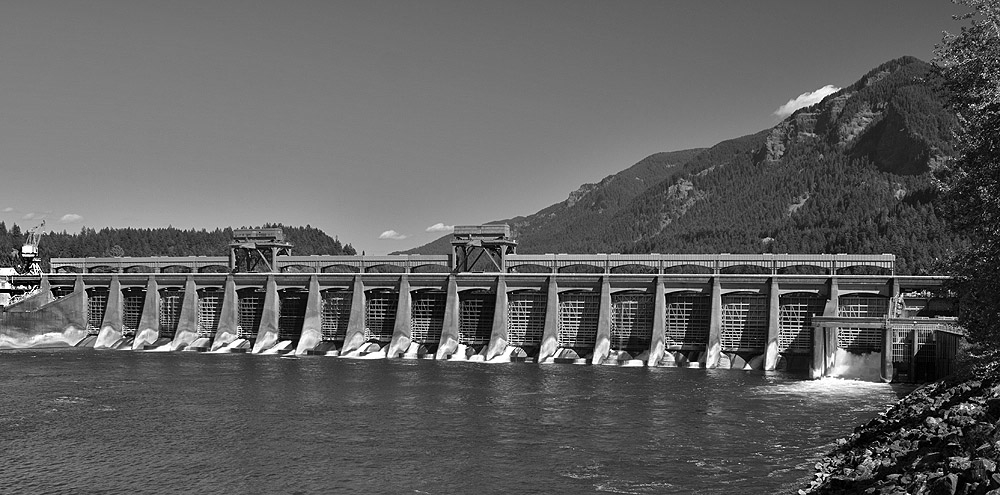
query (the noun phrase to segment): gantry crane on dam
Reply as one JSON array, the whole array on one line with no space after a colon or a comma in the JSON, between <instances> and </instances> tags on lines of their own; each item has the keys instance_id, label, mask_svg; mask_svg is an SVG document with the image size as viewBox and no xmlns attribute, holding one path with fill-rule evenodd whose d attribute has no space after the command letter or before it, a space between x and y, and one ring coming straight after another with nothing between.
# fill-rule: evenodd
<instances>
[{"instance_id":1,"label":"gantry crane on dam","mask_svg":"<svg viewBox=\"0 0 1000 495\"><path fill-rule=\"evenodd\" d=\"M39 256L39 246L41 239L44 234L45 221L43 220L40 224L30 229L25 236L25 240L20 250L16 255L18 262L17 270L19 274L34 275L41 275L41 260Z\"/></svg>"}]
</instances>

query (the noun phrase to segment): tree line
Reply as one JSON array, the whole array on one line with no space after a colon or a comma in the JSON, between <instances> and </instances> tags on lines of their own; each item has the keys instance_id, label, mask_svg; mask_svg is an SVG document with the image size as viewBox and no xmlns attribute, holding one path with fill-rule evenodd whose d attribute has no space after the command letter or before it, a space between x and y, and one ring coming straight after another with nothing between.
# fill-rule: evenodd
<instances>
[{"instance_id":1,"label":"tree line","mask_svg":"<svg viewBox=\"0 0 1000 495\"><path fill-rule=\"evenodd\" d=\"M183 230L172 227L160 228L103 228L99 230L85 227L76 233L60 232L46 232L38 245L43 270L47 270L49 258L61 258L126 256L135 257L164 256L226 256L234 228L196 229ZM349 244L344 244L336 237L331 237L321 230L309 225L302 227L285 226L281 224L266 224L262 227L282 227L286 240L292 244L294 254L309 255L356 255L356 250ZM0 266L16 266L20 261L19 254L28 232L16 223L9 226L0 220Z\"/></svg>"}]
</instances>

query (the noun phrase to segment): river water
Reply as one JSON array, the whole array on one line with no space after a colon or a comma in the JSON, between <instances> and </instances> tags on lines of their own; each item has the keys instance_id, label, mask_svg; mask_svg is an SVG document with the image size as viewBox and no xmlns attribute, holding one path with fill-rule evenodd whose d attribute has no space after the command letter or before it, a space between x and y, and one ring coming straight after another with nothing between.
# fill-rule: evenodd
<instances>
[{"instance_id":1,"label":"river water","mask_svg":"<svg viewBox=\"0 0 1000 495\"><path fill-rule=\"evenodd\" d=\"M467 363L393 360L372 361L317 357L295 359L240 354L154 353L65 348L0 351L0 492L5 493L567 493L792 493L812 476L812 465L841 437L910 390L888 385L838 380L809 381L795 375L746 371L557 365Z\"/></svg>"}]
</instances>

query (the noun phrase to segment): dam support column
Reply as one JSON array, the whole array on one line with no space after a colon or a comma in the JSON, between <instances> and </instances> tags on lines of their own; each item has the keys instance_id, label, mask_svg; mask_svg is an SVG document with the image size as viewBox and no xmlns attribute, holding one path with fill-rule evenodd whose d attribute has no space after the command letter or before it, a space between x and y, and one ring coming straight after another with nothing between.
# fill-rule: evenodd
<instances>
[{"instance_id":1,"label":"dam support column","mask_svg":"<svg viewBox=\"0 0 1000 495\"><path fill-rule=\"evenodd\" d=\"M538 356L536 362L541 363L545 359L554 356L558 348L558 285L554 275L549 277L547 291L547 296L546 313L542 339Z\"/></svg>"},{"instance_id":2,"label":"dam support column","mask_svg":"<svg viewBox=\"0 0 1000 495\"><path fill-rule=\"evenodd\" d=\"M894 317L903 317L905 312L905 303L902 297L900 285L898 279L894 277L892 283L892 294L891 301L893 301L893 305L890 315Z\"/></svg>"},{"instance_id":3,"label":"dam support column","mask_svg":"<svg viewBox=\"0 0 1000 495\"><path fill-rule=\"evenodd\" d=\"M612 304L610 290L610 281L606 274L602 279L597 331L596 335L595 346L591 363L596 365L601 364L608 358L610 351L610 344L612 317Z\"/></svg>"},{"instance_id":4,"label":"dam support column","mask_svg":"<svg viewBox=\"0 0 1000 495\"><path fill-rule=\"evenodd\" d=\"M117 274L113 274L109 290L107 305L99 333L94 344L94 349L109 348L116 342L122 338L122 329L123 325L122 316L122 293L121 284Z\"/></svg>"},{"instance_id":5,"label":"dam support column","mask_svg":"<svg viewBox=\"0 0 1000 495\"><path fill-rule=\"evenodd\" d=\"M39 327L48 327L55 331L59 331L68 337L71 333L75 335L71 338L75 344L87 337L88 333L88 315L89 299L84 282L81 276L76 276L73 293L68 298L65 315L62 319L61 329L47 321L33 320L31 330L37 331ZM47 293L39 293L44 299L40 302L44 304L53 300L50 289ZM43 276L41 284L44 288L47 281Z\"/></svg>"},{"instance_id":6,"label":"dam support column","mask_svg":"<svg viewBox=\"0 0 1000 495\"><path fill-rule=\"evenodd\" d=\"M238 309L238 296L236 290L234 277L228 275L225 283L223 300L218 327L210 350L215 351L231 343L237 339L238 335L239 318Z\"/></svg>"},{"instance_id":7,"label":"dam support column","mask_svg":"<svg viewBox=\"0 0 1000 495\"><path fill-rule=\"evenodd\" d=\"M770 282L769 291L769 303L768 324L767 337L765 349L764 370L773 371L777 366L778 356L779 323L780 311L780 296L778 284L776 278L772 277Z\"/></svg>"},{"instance_id":8,"label":"dam support column","mask_svg":"<svg viewBox=\"0 0 1000 495\"><path fill-rule=\"evenodd\" d=\"M150 275L149 280L147 284L143 308L138 327L132 345L132 350L138 350L143 349L145 345L152 344L158 339L159 333L159 316L160 296L158 286L154 276Z\"/></svg>"},{"instance_id":9,"label":"dam support column","mask_svg":"<svg viewBox=\"0 0 1000 495\"><path fill-rule=\"evenodd\" d=\"M647 364L647 366L657 366L663 357L665 352L665 334L666 304L664 283L662 277L657 276L655 284L653 321L651 343Z\"/></svg>"},{"instance_id":10,"label":"dam support column","mask_svg":"<svg viewBox=\"0 0 1000 495\"><path fill-rule=\"evenodd\" d=\"M826 329L823 327L813 327L812 332L812 363L810 367L810 379L818 379L824 377L827 371L826 360Z\"/></svg>"},{"instance_id":11,"label":"dam support column","mask_svg":"<svg viewBox=\"0 0 1000 495\"><path fill-rule=\"evenodd\" d=\"M823 378L835 364L837 344L837 328L813 327L813 341L812 363L810 370L810 377L815 379ZM836 317L839 313L839 291L836 277L832 275L829 284L829 294L823 316L828 317Z\"/></svg>"},{"instance_id":12,"label":"dam support column","mask_svg":"<svg viewBox=\"0 0 1000 495\"><path fill-rule=\"evenodd\" d=\"M410 346L412 331L411 325L412 313L412 303L408 278L405 272L401 277L399 288L398 301L393 333L386 355L389 358L401 357Z\"/></svg>"},{"instance_id":13,"label":"dam support column","mask_svg":"<svg viewBox=\"0 0 1000 495\"><path fill-rule=\"evenodd\" d=\"M891 383L894 373L892 348L894 331L890 325L887 325L883 330L882 341L882 352L880 366L880 379L885 383Z\"/></svg>"},{"instance_id":14,"label":"dam support column","mask_svg":"<svg viewBox=\"0 0 1000 495\"><path fill-rule=\"evenodd\" d=\"M299 341L295 351L295 355L302 355L315 348L322 340L322 300L320 292L320 288L317 275L310 276L310 280L307 301L302 329Z\"/></svg>"},{"instance_id":15,"label":"dam support column","mask_svg":"<svg viewBox=\"0 0 1000 495\"><path fill-rule=\"evenodd\" d=\"M825 338L825 343L824 368L828 373L836 364L836 356L838 344L838 339L839 329L835 327L824 328ZM838 282L835 276L831 278L829 285L829 297L826 305L824 309L824 316L835 317L839 316L839 295Z\"/></svg>"},{"instance_id":16,"label":"dam support column","mask_svg":"<svg viewBox=\"0 0 1000 495\"><path fill-rule=\"evenodd\" d=\"M73 295L79 298L78 304L74 312L77 314L71 317L71 321L75 320L79 322L80 328L84 333L86 335L88 325L89 307L89 298L82 276L77 276L74 283L74 288Z\"/></svg>"},{"instance_id":17,"label":"dam support column","mask_svg":"<svg viewBox=\"0 0 1000 495\"><path fill-rule=\"evenodd\" d=\"M171 345L171 350L181 350L191 344L197 339L198 327L198 296L197 287L193 278L189 276L185 283L184 296L179 317L177 329Z\"/></svg>"},{"instance_id":18,"label":"dam support column","mask_svg":"<svg viewBox=\"0 0 1000 495\"><path fill-rule=\"evenodd\" d=\"M280 312L276 282L273 276L268 276L265 287L265 295L259 329L254 345L252 349L252 353L260 353L274 346L278 341L279 328L278 323Z\"/></svg>"},{"instance_id":19,"label":"dam support column","mask_svg":"<svg viewBox=\"0 0 1000 495\"><path fill-rule=\"evenodd\" d=\"M43 301L42 305L46 304L54 300L51 289L51 284L49 280L47 275L43 273L40 277L39 296L37 297L41 297Z\"/></svg>"},{"instance_id":20,"label":"dam support column","mask_svg":"<svg viewBox=\"0 0 1000 495\"><path fill-rule=\"evenodd\" d=\"M350 352L355 351L361 348L365 341L365 288L360 274L355 276L353 286L351 310L348 323L348 327L345 336L345 342L340 354L342 356Z\"/></svg>"},{"instance_id":21,"label":"dam support column","mask_svg":"<svg viewBox=\"0 0 1000 495\"><path fill-rule=\"evenodd\" d=\"M891 326L887 324L883 332L882 341L882 349L880 365L880 377L883 382L888 383L892 381L895 370L893 364L893 343L894 331ZM889 311L889 316L898 318L903 316L905 311L905 305L902 299L899 282L897 278L893 276ZM915 359L911 359L911 363L915 362Z\"/></svg>"},{"instance_id":22,"label":"dam support column","mask_svg":"<svg viewBox=\"0 0 1000 495\"><path fill-rule=\"evenodd\" d=\"M460 301L457 286L457 281L454 274L449 274L448 279L447 292L445 308L445 312L443 320L441 337L435 358L438 360L446 359L457 351L460 339Z\"/></svg>"},{"instance_id":23,"label":"dam support column","mask_svg":"<svg viewBox=\"0 0 1000 495\"><path fill-rule=\"evenodd\" d=\"M716 368L719 364L721 353L722 302L721 291L721 285L719 277L716 275L713 279L711 298L711 308L708 339L706 347L706 354L704 366L707 368Z\"/></svg>"},{"instance_id":24,"label":"dam support column","mask_svg":"<svg viewBox=\"0 0 1000 495\"><path fill-rule=\"evenodd\" d=\"M492 324L492 328L490 340L485 357L487 361L504 353L508 344L509 339L508 328L508 298L506 282L503 274L498 276L496 284L496 294Z\"/></svg>"}]
</instances>

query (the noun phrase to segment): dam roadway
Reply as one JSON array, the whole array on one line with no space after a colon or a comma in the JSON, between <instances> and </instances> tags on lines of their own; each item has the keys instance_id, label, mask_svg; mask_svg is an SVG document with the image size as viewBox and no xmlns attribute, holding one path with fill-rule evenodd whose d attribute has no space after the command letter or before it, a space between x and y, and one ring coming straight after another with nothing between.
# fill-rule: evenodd
<instances>
[{"instance_id":1,"label":"dam roadway","mask_svg":"<svg viewBox=\"0 0 1000 495\"><path fill-rule=\"evenodd\" d=\"M492 272L459 271L455 256L275 256L268 272L234 273L231 257L53 258L49 274L11 277L13 286L34 288L25 299L4 308L0 330L10 333L85 331L84 345L117 349L315 354L368 358L399 357L484 361L519 361L808 370L814 378L830 373L839 353L880 354L883 379L913 379L946 373L959 333L952 319L933 317L952 314L952 302L941 296L945 277L895 275L893 255L505 255Z\"/></svg>"}]
</instances>

